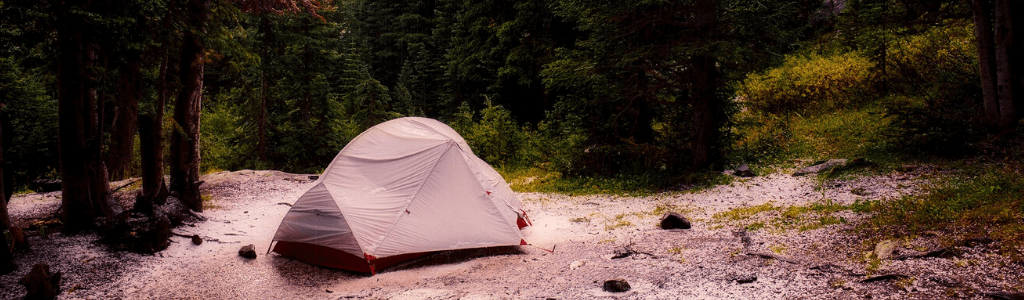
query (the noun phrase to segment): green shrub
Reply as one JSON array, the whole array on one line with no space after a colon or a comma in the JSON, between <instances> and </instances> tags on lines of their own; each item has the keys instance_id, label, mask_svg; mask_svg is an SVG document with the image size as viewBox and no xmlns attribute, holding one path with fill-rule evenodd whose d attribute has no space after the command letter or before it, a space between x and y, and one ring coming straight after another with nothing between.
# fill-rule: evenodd
<instances>
[{"instance_id":1,"label":"green shrub","mask_svg":"<svg viewBox=\"0 0 1024 300\"><path fill-rule=\"evenodd\" d=\"M885 80L892 95L884 98L884 103L893 120L899 136L895 138L903 149L924 153L949 155L961 153L980 137L985 135L981 120L983 113L980 103L981 93L977 65L977 55L973 39L973 28L970 23L935 27L921 34L907 37L896 41L891 49L888 62L891 66Z\"/></svg>"},{"instance_id":2,"label":"green shrub","mask_svg":"<svg viewBox=\"0 0 1024 300\"><path fill-rule=\"evenodd\" d=\"M450 125L466 140L476 155L485 161L497 167L527 167L532 163L538 161L541 154L537 147L536 132L520 126L514 119L509 111L499 105L493 105L487 100L487 106L480 110L478 119L476 113L472 111L466 103L460 106L459 111Z\"/></svg>"},{"instance_id":3,"label":"green shrub","mask_svg":"<svg viewBox=\"0 0 1024 300\"><path fill-rule=\"evenodd\" d=\"M870 91L873 78L871 72L873 65L868 59L855 52L823 57L816 55L787 57L783 65L760 74L751 74L738 86L738 94L747 108L759 112L778 114L794 112L825 112L837 109L856 107L865 99L865 92Z\"/></svg>"}]
</instances>

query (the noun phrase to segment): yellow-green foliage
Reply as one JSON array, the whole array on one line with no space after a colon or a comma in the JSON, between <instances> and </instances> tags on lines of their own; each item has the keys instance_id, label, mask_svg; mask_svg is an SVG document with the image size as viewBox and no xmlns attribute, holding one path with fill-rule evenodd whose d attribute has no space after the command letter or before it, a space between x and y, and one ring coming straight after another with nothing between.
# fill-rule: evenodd
<instances>
[{"instance_id":1,"label":"yellow-green foliage","mask_svg":"<svg viewBox=\"0 0 1024 300\"><path fill-rule=\"evenodd\" d=\"M962 84L975 84L969 80L977 77L977 53L974 37L973 26L969 21L964 23L933 27L924 33L910 36L897 40L889 52L888 61L893 67L887 77L891 80L897 82L907 80L938 83L951 80L955 80Z\"/></svg>"},{"instance_id":2,"label":"yellow-green foliage","mask_svg":"<svg viewBox=\"0 0 1024 300\"><path fill-rule=\"evenodd\" d=\"M787 57L783 65L760 74L750 74L739 86L738 93L748 108L757 111L771 113L814 111L826 111L855 105L863 91L868 90L872 84L871 69L873 65L868 59L855 52L851 52L834 56L820 56L816 55Z\"/></svg>"}]
</instances>

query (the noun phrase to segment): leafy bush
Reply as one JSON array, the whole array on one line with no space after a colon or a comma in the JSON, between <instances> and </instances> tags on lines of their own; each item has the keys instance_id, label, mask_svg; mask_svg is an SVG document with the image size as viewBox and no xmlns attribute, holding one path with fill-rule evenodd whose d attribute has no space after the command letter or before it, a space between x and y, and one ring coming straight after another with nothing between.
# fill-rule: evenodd
<instances>
[{"instance_id":1,"label":"leafy bush","mask_svg":"<svg viewBox=\"0 0 1024 300\"><path fill-rule=\"evenodd\" d=\"M973 27L968 23L936 27L926 32L898 40L891 49L888 63L892 66L885 80L894 95L886 98L884 102L890 114L894 116L894 126L900 129L898 140L904 149L937 154L959 154L979 137L984 135L980 119L983 115L980 103L981 92L977 68L977 55L973 41Z\"/></svg>"},{"instance_id":2,"label":"leafy bush","mask_svg":"<svg viewBox=\"0 0 1024 300\"><path fill-rule=\"evenodd\" d=\"M760 112L777 114L795 112L825 112L837 109L856 107L865 101L874 79L871 73L872 63L866 58L855 52L831 56L821 56L815 55L787 57L783 65L760 74L751 74L738 86L738 94L748 109Z\"/></svg>"},{"instance_id":3,"label":"leafy bush","mask_svg":"<svg viewBox=\"0 0 1024 300\"><path fill-rule=\"evenodd\" d=\"M478 119L476 113L472 111L467 103L462 104L450 125L463 137L477 156L489 163L498 167L525 166L538 160L540 155L536 139L536 133L526 128L521 128L511 115L509 111L499 105L493 105L487 100L487 106L480 110Z\"/></svg>"}]
</instances>

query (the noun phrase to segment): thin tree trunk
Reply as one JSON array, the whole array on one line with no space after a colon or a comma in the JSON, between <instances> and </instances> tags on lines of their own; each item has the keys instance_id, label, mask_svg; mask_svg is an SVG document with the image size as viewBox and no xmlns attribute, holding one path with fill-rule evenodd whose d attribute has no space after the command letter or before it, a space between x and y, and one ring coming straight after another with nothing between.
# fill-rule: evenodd
<instances>
[{"instance_id":1,"label":"thin tree trunk","mask_svg":"<svg viewBox=\"0 0 1024 300\"><path fill-rule=\"evenodd\" d=\"M979 70L983 96L983 101L985 116L985 122L994 128L998 124L999 116L999 105L996 85L995 58L995 54L990 17L991 8L988 0L972 0L972 5L979 62Z\"/></svg>"},{"instance_id":2,"label":"thin tree trunk","mask_svg":"<svg viewBox=\"0 0 1024 300\"><path fill-rule=\"evenodd\" d=\"M1011 0L996 0L994 9L995 13L994 35L996 71L996 84L998 92L999 112L998 130L1006 132L1014 128L1018 119L1015 104L1015 88L1017 84L1014 79L1012 50L1014 41L1013 17L1010 12L1013 5Z\"/></svg>"},{"instance_id":3,"label":"thin tree trunk","mask_svg":"<svg viewBox=\"0 0 1024 300\"><path fill-rule=\"evenodd\" d=\"M257 154L261 162L267 162L267 108L268 104L269 74L271 59L273 56L272 51L276 45L271 43L273 31L268 16L260 16L260 30L263 34L263 39L262 44L263 50L261 64L261 88L260 103L257 113Z\"/></svg>"},{"instance_id":4,"label":"thin tree trunk","mask_svg":"<svg viewBox=\"0 0 1024 300\"><path fill-rule=\"evenodd\" d=\"M263 68L261 78L261 90L260 103L257 114L257 129L258 133L257 148L258 155L261 162L267 162L267 121L268 91L269 86L268 67L264 65ZM264 64L269 59L269 57L264 58Z\"/></svg>"},{"instance_id":5,"label":"thin tree trunk","mask_svg":"<svg viewBox=\"0 0 1024 300\"><path fill-rule=\"evenodd\" d=\"M153 114L140 115L138 121L140 141L140 150L143 191L141 197L136 197L134 210L148 214L153 212L153 206L163 204L167 194L167 189L164 182L163 169L163 120L168 91L167 79L168 54L164 52L158 75L157 100L154 106L155 110Z\"/></svg>"},{"instance_id":6,"label":"thin tree trunk","mask_svg":"<svg viewBox=\"0 0 1024 300\"><path fill-rule=\"evenodd\" d=\"M200 115L204 65L204 49L196 33L189 32L184 35L182 46L180 77L182 88L178 95L175 105L173 118L176 123L171 138L170 192L178 197L185 206L195 211L202 211L202 203L199 191L199 174L200 154L199 150Z\"/></svg>"},{"instance_id":7,"label":"thin tree trunk","mask_svg":"<svg viewBox=\"0 0 1024 300\"><path fill-rule=\"evenodd\" d=\"M94 57L93 48L87 34L84 22L64 11L59 17L57 42L58 52L57 87L59 130L59 144L61 163L62 195L62 212L61 216L65 232L74 232L95 227L96 218L111 218L114 214L114 205L110 199L109 185L101 155L102 147L102 129L99 123L99 106L96 102L95 91L89 73L90 65ZM66 7L81 6L69 3Z\"/></svg>"},{"instance_id":8,"label":"thin tree trunk","mask_svg":"<svg viewBox=\"0 0 1024 300\"><path fill-rule=\"evenodd\" d=\"M140 87L141 77L141 64L139 55L129 58L120 75L113 120L111 126L110 143L105 158L106 164L109 168L111 180L121 180L128 176L131 166L133 155L135 136L137 125L139 100L141 91Z\"/></svg>"}]
</instances>

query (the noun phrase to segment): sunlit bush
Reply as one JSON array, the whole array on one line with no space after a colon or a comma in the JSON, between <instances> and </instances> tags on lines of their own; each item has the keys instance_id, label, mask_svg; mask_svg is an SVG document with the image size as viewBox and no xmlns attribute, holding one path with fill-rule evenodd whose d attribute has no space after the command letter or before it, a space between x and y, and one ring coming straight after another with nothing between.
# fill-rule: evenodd
<instances>
[{"instance_id":1,"label":"sunlit bush","mask_svg":"<svg viewBox=\"0 0 1024 300\"><path fill-rule=\"evenodd\" d=\"M822 112L836 109L854 107L861 103L871 89L873 77L871 71L873 65L868 59L854 52L833 56L820 56L816 55L787 57L782 66L771 69L763 73L749 75L739 86L738 93L747 108L757 112L774 113L803 112Z\"/></svg>"}]
</instances>

